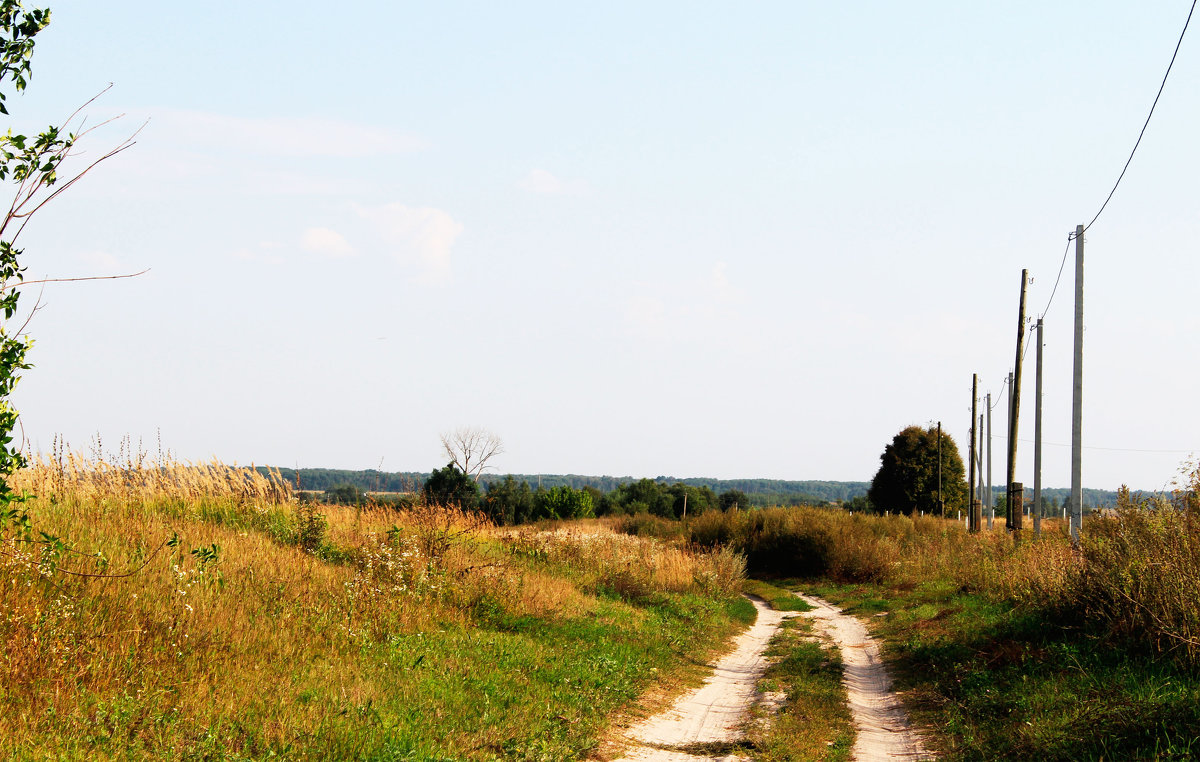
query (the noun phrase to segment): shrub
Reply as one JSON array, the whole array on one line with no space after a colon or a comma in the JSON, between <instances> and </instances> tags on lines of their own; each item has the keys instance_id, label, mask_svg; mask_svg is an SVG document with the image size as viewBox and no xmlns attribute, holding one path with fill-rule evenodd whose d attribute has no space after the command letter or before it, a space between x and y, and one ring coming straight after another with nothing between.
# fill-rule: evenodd
<instances>
[{"instance_id":1,"label":"shrub","mask_svg":"<svg viewBox=\"0 0 1200 762\"><path fill-rule=\"evenodd\" d=\"M308 501L297 504L295 512L296 534L296 544L307 552L314 553L319 551L324 542L328 523L324 514L318 510L317 505Z\"/></svg>"},{"instance_id":2,"label":"shrub","mask_svg":"<svg viewBox=\"0 0 1200 762\"><path fill-rule=\"evenodd\" d=\"M878 581L883 579L900 556L901 540L897 539L911 533L911 520L901 517L886 519L851 515L838 510L801 507L729 512L708 512L698 517L687 526L687 539L704 548L728 547L745 555L749 570L756 573L786 576L828 576L841 581Z\"/></svg>"}]
</instances>

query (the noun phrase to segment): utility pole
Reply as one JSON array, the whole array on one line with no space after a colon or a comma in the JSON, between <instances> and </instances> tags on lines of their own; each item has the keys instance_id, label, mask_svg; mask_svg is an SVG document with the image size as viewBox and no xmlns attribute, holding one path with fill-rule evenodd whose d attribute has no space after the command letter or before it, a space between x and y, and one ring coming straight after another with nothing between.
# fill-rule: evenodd
<instances>
[{"instance_id":1,"label":"utility pole","mask_svg":"<svg viewBox=\"0 0 1200 762\"><path fill-rule=\"evenodd\" d=\"M980 412L978 424L978 445L976 449L976 456L978 460L978 477L979 487L978 491L980 496L985 495L984 476L984 469L982 460L984 448L984 413ZM989 513L988 518L987 526L989 530L993 527ZM982 518L986 512L981 509L981 526L982 524Z\"/></svg>"},{"instance_id":2,"label":"utility pole","mask_svg":"<svg viewBox=\"0 0 1200 762\"><path fill-rule=\"evenodd\" d=\"M944 504L942 494L942 439L941 422L938 420L937 433L938 455L938 505L940 517L945 518Z\"/></svg>"},{"instance_id":3,"label":"utility pole","mask_svg":"<svg viewBox=\"0 0 1200 762\"><path fill-rule=\"evenodd\" d=\"M1074 344L1073 367L1072 426L1070 533L1073 545L1078 549L1082 519L1082 482L1081 478L1082 462L1081 456L1082 442L1083 326L1084 235L1084 225L1077 225L1075 233L1076 250L1075 275Z\"/></svg>"},{"instance_id":4,"label":"utility pole","mask_svg":"<svg viewBox=\"0 0 1200 762\"><path fill-rule=\"evenodd\" d=\"M1014 493L1021 383L1024 341L1024 332L1028 270L1023 268L1021 275L1017 339L1016 345L1015 366L1011 388L1010 425L1007 466L1007 528L1015 533L1019 533L1022 529L1024 510L1023 504L1014 504Z\"/></svg>"},{"instance_id":5,"label":"utility pole","mask_svg":"<svg viewBox=\"0 0 1200 762\"><path fill-rule=\"evenodd\" d=\"M979 526L977 522L975 511L976 499L975 490L976 440L976 423L978 375L973 373L972 382L972 394L969 462L969 483L968 531L973 533L979 531Z\"/></svg>"},{"instance_id":6,"label":"utility pole","mask_svg":"<svg viewBox=\"0 0 1200 762\"><path fill-rule=\"evenodd\" d=\"M1036 357L1035 408L1034 476L1033 521L1035 539L1040 537L1042 513L1043 514L1041 491L1042 459L1042 426L1043 404L1043 321L1040 317L1036 324L1036 340L1037 344Z\"/></svg>"},{"instance_id":7,"label":"utility pole","mask_svg":"<svg viewBox=\"0 0 1200 762\"><path fill-rule=\"evenodd\" d=\"M987 468L987 482L986 493L984 498L987 504L988 518L988 530L992 529L995 511L992 489L992 434L991 417L992 401L990 391L986 398L986 428L987 444L986 448Z\"/></svg>"}]
</instances>

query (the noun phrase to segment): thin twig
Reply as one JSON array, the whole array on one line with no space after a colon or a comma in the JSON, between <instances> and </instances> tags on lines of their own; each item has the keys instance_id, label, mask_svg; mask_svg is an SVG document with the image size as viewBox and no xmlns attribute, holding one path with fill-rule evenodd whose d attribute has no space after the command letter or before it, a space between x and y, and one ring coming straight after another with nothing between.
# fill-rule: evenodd
<instances>
[{"instance_id":1,"label":"thin twig","mask_svg":"<svg viewBox=\"0 0 1200 762\"><path fill-rule=\"evenodd\" d=\"M37 284L72 282L111 279L119 279L134 278L149 272L151 268L147 268L144 270L136 273L105 276L92 276L65 278L47 278L27 281L23 281L12 286L12 288L18 288L26 285Z\"/></svg>"}]
</instances>

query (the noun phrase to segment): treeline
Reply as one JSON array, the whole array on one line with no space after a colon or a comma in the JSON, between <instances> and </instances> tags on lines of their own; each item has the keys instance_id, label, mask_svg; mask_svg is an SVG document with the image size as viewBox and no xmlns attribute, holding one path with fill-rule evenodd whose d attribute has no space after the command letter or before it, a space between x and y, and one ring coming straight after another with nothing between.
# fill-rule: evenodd
<instances>
[{"instance_id":1,"label":"treeline","mask_svg":"<svg viewBox=\"0 0 1200 762\"><path fill-rule=\"evenodd\" d=\"M349 485L363 492L415 492L420 490L428 476L425 472L384 472L372 469L362 470L307 468L300 469L281 467L276 469L261 466L256 469L261 473L265 473L269 470L277 470L282 477L299 490L319 492L329 491L338 486Z\"/></svg>"},{"instance_id":2,"label":"treeline","mask_svg":"<svg viewBox=\"0 0 1200 762\"><path fill-rule=\"evenodd\" d=\"M544 483L536 487L511 475L489 481L483 486L453 466L449 465L431 473L424 486L423 497L427 502L458 505L469 510L478 510L498 524L509 525L548 519L588 518L597 516L647 514L672 519L718 510L726 511L750 506L745 492L730 490L718 494L706 486L694 486L678 482L667 484L649 478L621 484L607 493L591 484L578 488L563 484L547 487Z\"/></svg>"},{"instance_id":3,"label":"treeline","mask_svg":"<svg viewBox=\"0 0 1200 762\"><path fill-rule=\"evenodd\" d=\"M869 482L797 481L761 479L740 479L726 480L697 477L678 479L662 475L646 480L665 485L680 483L693 487L705 487L718 494L733 490L745 493L750 505L815 505L834 502L847 502L867 491ZM384 472L372 469L361 470L279 467L279 474L300 490L322 492L344 485L350 485L364 492L421 492L430 474L419 472ZM485 488L510 476L517 482L527 482L532 486L547 489L563 486L578 490L589 486L607 495L623 485L641 481L630 476L616 477L610 476L523 474L498 475L484 474L479 481ZM259 471L266 472L268 467L259 467Z\"/></svg>"},{"instance_id":4,"label":"treeline","mask_svg":"<svg viewBox=\"0 0 1200 762\"><path fill-rule=\"evenodd\" d=\"M727 480L700 478L676 479L664 476L640 479L607 476L518 474L498 475L483 474L479 482L479 495L483 498L493 489L502 488L509 479L517 485L526 484L531 495L561 487L577 491L584 490L593 496L593 515L617 512L639 512L641 508L625 511L624 506L642 504L645 512L663 516L682 513L682 494L677 488L674 493L678 507L668 511L663 497L651 497L651 484L670 491L676 484L699 490L689 493L689 514L701 512L711 505L710 497L734 492L740 493L739 504L742 508L842 503L859 510L869 509L865 498L870 482L796 481L760 479L739 479ZM360 470L280 467L279 474L301 490L332 502L352 504L366 500L369 493L404 493L415 495L423 493L431 474L419 472L384 472L372 469ZM1117 492L1084 488L1084 506L1098 508L1116 506ZM1043 499L1049 513L1060 511L1070 492L1069 488L1042 488ZM513 508L516 516L524 509L530 516L546 512L521 503ZM403 504L405 499L373 495L375 502ZM1003 506L1004 485L993 485L997 505ZM1031 485L1026 485L1025 498L1032 498ZM258 467L264 474L269 467Z\"/></svg>"}]
</instances>

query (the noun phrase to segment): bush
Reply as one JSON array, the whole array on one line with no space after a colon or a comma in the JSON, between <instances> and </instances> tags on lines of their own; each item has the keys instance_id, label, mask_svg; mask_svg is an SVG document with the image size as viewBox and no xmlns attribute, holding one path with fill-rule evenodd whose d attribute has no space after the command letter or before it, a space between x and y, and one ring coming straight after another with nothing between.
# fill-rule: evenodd
<instances>
[{"instance_id":1,"label":"bush","mask_svg":"<svg viewBox=\"0 0 1200 762\"><path fill-rule=\"evenodd\" d=\"M882 581L899 560L904 542L914 534L913 521L905 517L882 518L848 514L839 510L807 507L728 512L709 512L698 517L687 526L687 538L701 547L728 547L746 556L748 570L760 574L809 577L825 576L845 582Z\"/></svg>"},{"instance_id":2,"label":"bush","mask_svg":"<svg viewBox=\"0 0 1200 762\"><path fill-rule=\"evenodd\" d=\"M302 502L297 505L295 514L296 530L296 544L307 552L314 553L319 551L324 542L328 523L324 514L319 511L314 503L308 502Z\"/></svg>"},{"instance_id":3,"label":"bush","mask_svg":"<svg viewBox=\"0 0 1200 762\"><path fill-rule=\"evenodd\" d=\"M430 504L455 506L465 509L474 509L479 503L479 487L474 479L451 463L441 469L432 471L424 486L425 501Z\"/></svg>"}]
</instances>

